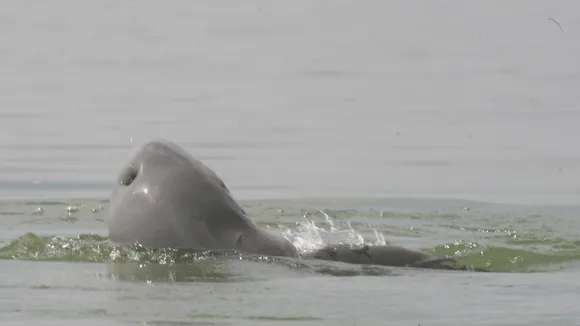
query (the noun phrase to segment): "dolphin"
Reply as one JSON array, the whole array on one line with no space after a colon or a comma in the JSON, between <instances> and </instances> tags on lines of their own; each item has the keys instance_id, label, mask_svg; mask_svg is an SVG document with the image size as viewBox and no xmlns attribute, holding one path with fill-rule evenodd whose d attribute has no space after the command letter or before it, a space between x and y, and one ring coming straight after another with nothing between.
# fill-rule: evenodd
<instances>
[{"instance_id":1,"label":"dolphin","mask_svg":"<svg viewBox=\"0 0 580 326\"><path fill-rule=\"evenodd\" d=\"M167 140L153 140L142 145L120 172L110 198L108 227L110 241L123 245L138 245L151 248L174 248L216 250L235 250L246 254L340 261L355 264L373 264L391 266L427 267L431 264L450 260L454 258L429 258L426 254L394 246L364 246L360 248L352 248L346 245L331 245L313 252L300 255L294 245L280 234L272 232L255 224L235 200L223 181L215 172L174 143Z\"/></svg>"},{"instance_id":2,"label":"dolphin","mask_svg":"<svg viewBox=\"0 0 580 326\"><path fill-rule=\"evenodd\" d=\"M172 142L161 140L145 143L121 170L115 187L111 195L108 227L110 240L118 244L131 245L136 244L151 248L179 248L213 250L237 250L244 253L274 256L298 257L298 253L295 247L283 236L258 226L248 218L246 213L233 198L225 184L213 171Z\"/></svg>"}]
</instances>

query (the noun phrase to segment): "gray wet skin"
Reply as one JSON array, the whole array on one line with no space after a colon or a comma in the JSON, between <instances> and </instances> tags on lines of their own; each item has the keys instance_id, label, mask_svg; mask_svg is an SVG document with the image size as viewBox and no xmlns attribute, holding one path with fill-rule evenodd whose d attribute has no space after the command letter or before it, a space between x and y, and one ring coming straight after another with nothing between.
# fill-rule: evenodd
<instances>
[{"instance_id":1,"label":"gray wet skin","mask_svg":"<svg viewBox=\"0 0 580 326\"><path fill-rule=\"evenodd\" d=\"M115 188L112 193L110 205L109 236L112 241L120 244L129 245L137 243L145 247L156 248L180 248L226 250L234 249L250 254L297 257L298 253L294 246L281 235L272 233L265 229L259 227L249 219L243 209L237 204L221 179L209 168L173 143L163 140L156 140L143 145L120 172Z\"/></svg>"},{"instance_id":2,"label":"gray wet skin","mask_svg":"<svg viewBox=\"0 0 580 326\"><path fill-rule=\"evenodd\" d=\"M425 261L430 257L420 252L413 251L397 246L365 246L353 248L345 244L339 244L341 245L329 246L311 253L306 254L305 257L309 258L336 261L347 262L357 264L369 264L393 266L408 266L420 261Z\"/></svg>"},{"instance_id":3,"label":"gray wet skin","mask_svg":"<svg viewBox=\"0 0 580 326\"><path fill-rule=\"evenodd\" d=\"M347 263L365 265L379 265L399 267L445 268L450 269L441 264L449 261L453 261L458 257L442 257L434 258L420 252L410 250L402 247L389 245L379 246L368 246L352 247L346 244L340 244L336 245L330 245L316 251L304 254L304 258L343 262Z\"/></svg>"},{"instance_id":4,"label":"gray wet skin","mask_svg":"<svg viewBox=\"0 0 580 326\"><path fill-rule=\"evenodd\" d=\"M221 179L209 168L175 144L165 140L157 140L144 144L123 168L119 174L115 188L112 193L110 204L109 237L113 242L124 245L138 244L151 248L177 248L223 250L238 250L245 253L273 256L299 257L295 247L281 235L259 227L249 219L244 211L234 199ZM346 245L330 245L315 252L305 254L303 258L312 259L330 260L356 264L370 264L392 266L411 266L422 267L429 263L436 263L453 259L449 258L430 258L425 254L394 246L379 246L352 248Z\"/></svg>"}]
</instances>

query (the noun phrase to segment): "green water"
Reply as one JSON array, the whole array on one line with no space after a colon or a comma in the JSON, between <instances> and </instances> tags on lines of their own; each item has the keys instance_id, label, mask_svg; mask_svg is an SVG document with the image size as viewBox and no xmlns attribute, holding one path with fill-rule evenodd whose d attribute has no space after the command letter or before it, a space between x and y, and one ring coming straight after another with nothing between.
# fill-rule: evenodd
<instances>
[{"instance_id":1,"label":"green water","mask_svg":"<svg viewBox=\"0 0 580 326\"><path fill-rule=\"evenodd\" d=\"M263 227L278 229L303 251L313 250L325 243L338 243L379 245L389 243L423 251L434 256L461 254L458 264L468 271L449 271L350 265L341 263L283 258L244 256L237 253L192 252L118 247L107 240L107 200L92 199L3 201L0 205L0 269L3 319L14 323L23 320L74 324L76 320L99 323L174 325L306 324L319 325L390 324L397 325L525 325L571 325L580 321L579 309L576 304L580 286L576 279L580 263L579 206L521 206L462 201L415 199L352 199L267 200L242 201L245 210ZM385 322L385 315L397 317Z\"/></svg>"}]
</instances>

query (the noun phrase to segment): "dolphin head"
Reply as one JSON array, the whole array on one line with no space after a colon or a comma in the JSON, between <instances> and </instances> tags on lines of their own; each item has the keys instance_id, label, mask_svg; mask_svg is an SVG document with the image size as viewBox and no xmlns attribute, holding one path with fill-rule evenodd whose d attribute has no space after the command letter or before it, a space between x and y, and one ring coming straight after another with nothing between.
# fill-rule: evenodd
<instances>
[{"instance_id":1,"label":"dolphin head","mask_svg":"<svg viewBox=\"0 0 580 326\"><path fill-rule=\"evenodd\" d=\"M112 193L109 208L109 236L112 241L121 244L133 244L137 243L146 247L163 248L229 249L235 247L237 239L242 236L242 232L253 227L242 208L237 204L221 179L209 168L173 143L163 140L156 140L144 144L121 170L116 181L116 185Z\"/></svg>"}]
</instances>

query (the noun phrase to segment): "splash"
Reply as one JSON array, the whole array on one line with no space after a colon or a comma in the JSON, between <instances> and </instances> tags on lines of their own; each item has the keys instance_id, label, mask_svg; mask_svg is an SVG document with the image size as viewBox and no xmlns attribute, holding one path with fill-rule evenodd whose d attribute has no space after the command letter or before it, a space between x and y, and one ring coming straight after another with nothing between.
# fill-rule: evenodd
<instances>
[{"instance_id":1,"label":"splash","mask_svg":"<svg viewBox=\"0 0 580 326\"><path fill-rule=\"evenodd\" d=\"M329 227L318 226L314 219L309 218L309 214L304 214L302 221L297 222L295 229L286 229L283 233L286 238L302 253L311 252L322 248L330 244L345 244L353 246L372 245L385 245L386 243L384 235L375 229L372 229L375 236L374 240L365 239L363 234L353 228L350 221L345 221L345 229L340 229L334 222L332 217L324 210L318 209L317 212L324 217L324 222Z\"/></svg>"}]
</instances>

